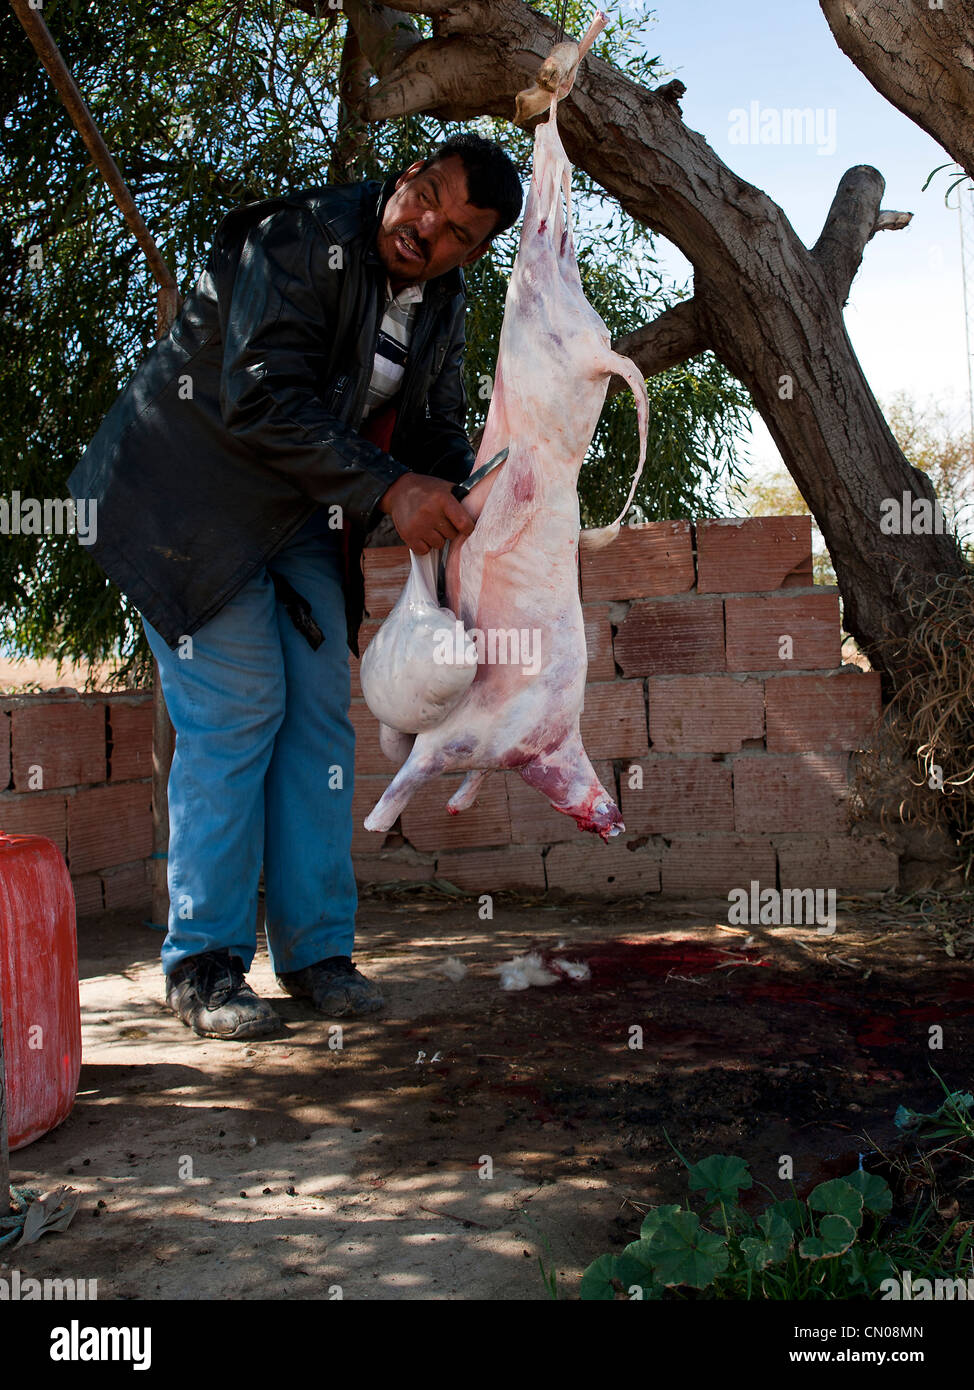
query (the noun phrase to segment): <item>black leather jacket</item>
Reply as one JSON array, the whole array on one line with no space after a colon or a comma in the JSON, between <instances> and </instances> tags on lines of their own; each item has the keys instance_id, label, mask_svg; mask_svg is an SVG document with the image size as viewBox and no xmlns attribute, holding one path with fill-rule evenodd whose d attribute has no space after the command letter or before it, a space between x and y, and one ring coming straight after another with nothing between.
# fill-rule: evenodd
<instances>
[{"instance_id":1,"label":"black leather jacket","mask_svg":"<svg viewBox=\"0 0 974 1390\"><path fill-rule=\"evenodd\" d=\"M116 401L68 481L72 496L97 501L97 540L89 549L105 571L172 647L214 615L321 505L340 504L344 523L346 621L349 647L355 654L364 598L360 555L367 535L382 517L378 500L398 477L411 469L458 482L467 477L475 460L465 432L466 397L463 382L465 283L460 269L426 282L415 323L389 454L355 432L371 373L386 280L374 238L394 180L309 190L237 208L221 221L203 273L167 335L154 345Z\"/></svg>"}]
</instances>

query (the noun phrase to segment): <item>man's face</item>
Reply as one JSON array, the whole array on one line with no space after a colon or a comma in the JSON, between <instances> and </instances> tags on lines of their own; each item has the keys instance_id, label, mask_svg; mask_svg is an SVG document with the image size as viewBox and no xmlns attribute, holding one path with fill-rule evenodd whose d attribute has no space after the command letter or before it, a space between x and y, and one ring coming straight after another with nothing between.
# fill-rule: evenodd
<instances>
[{"instance_id":1,"label":"man's face","mask_svg":"<svg viewBox=\"0 0 974 1390\"><path fill-rule=\"evenodd\" d=\"M484 254L498 218L496 210L475 207L467 201L467 185L464 165L459 157L452 156L420 172L421 161L413 164L397 181L396 190L387 202L376 240L377 250L395 288L429 280L459 266L470 264Z\"/></svg>"}]
</instances>

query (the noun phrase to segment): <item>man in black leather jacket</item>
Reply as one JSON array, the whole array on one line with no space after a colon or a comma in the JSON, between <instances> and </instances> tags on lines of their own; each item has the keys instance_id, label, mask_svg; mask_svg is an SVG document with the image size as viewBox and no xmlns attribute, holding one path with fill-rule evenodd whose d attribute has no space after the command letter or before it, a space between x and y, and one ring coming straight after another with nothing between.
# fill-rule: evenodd
<instances>
[{"instance_id":1,"label":"man in black leather jacket","mask_svg":"<svg viewBox=\"0 0 974 1390\"><path fill-rule=\"evenodd\" d=\"M281 986L330 1016L374 1012L384 1001L351 962L356 898L350 851L354 737L348 718L348 646L355 654L363 606L361 554L367 533L388 513L405 543L421 554L473 529L471 519L451 491L472 469L463 381L465 283L462 273L520 213L522 191L513 165L500 146L463 134L394 179L304 191L236 209L221 222L203 272L167 336L154 346L114 405L68 482L73 496L97 502L98 537L91 553L141 612L177 737L170 782L169 927L162 954L169 1006L200 1035L244 1039L274 1031L280 1019L243 979L254 957L258 876L264 862L267 944Z\"/></svg>"}]
</instances>

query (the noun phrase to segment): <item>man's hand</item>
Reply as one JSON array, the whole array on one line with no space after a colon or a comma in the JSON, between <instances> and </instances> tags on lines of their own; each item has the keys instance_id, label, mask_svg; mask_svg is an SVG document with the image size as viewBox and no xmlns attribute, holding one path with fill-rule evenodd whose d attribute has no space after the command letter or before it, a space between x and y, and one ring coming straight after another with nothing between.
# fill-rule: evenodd
<instances>
[{"instance_id":1,"label":"man's hand","mask_svg":"<svg viewBox=\"0 0 974 1390\"><path fill-rule=\"evenodd\" d=\"M414 472L405 474L389 487L380 500L380 509L391 516L397 531L409 548L421 556L433 549L440 549L446 541L471 534L474 528L474 521L464 506L453 496L452 485L449 481Z\"/></svg>"}]
</instances>

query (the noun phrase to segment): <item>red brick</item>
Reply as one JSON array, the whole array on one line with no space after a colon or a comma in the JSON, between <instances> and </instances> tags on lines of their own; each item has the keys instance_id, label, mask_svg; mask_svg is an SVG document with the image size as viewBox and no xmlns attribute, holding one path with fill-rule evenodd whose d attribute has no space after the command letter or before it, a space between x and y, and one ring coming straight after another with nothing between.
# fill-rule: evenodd
<instances>
[{"instance_id":1,"label":"red brick","mask_svg":"<svg viewBox=\"0 0 974 1390\"><path fill-rule=\"evenodd\" d=\"M756 880L764 887L775 887L776 865L774 848L765 837L715 833L696 835L685 834L668 837L662 860L662 896L687 897L724 896L732 890Z\"/></svg>"},{"instance_id":2,"label":"red brick","mask_svg":"<svg viewBox=\"0 0 974 1390\"><path fill-rule=\"evenodd\" d=\"M41 835L53 841L64 855L66 847L66 818L65 799L64 795L1 793L0 798L0 833Z\"/></svg>"},{"instance_id":3,"label":"red brick","mask_svg":"<svg viewBox=\"0 0 974 1390\"><path fill-rule=\"evenodd\" d=\"M78 918L98 914L104 911L104 896L102 878L97 874L87 874L72 877L72 885L74 893L76 914Z\"/></svg>"},{"instance_id":4,"label":"red brick","mask_svg":"<svg viewBox=\"0 0 974 1390\"><path fill-rule=\"evenodd\" d=\"M477 801L467 810L452 815L446 808L446 803L463 782L463 774L451 774L435 778L419 787L404 810L401 817L403 834L412 847L421 851L438 851L454 848L508 844L511 838L511 827L504 778L495 774L487 778L481 787Z\"/></svg>"},{"instance_id":5,"label":"red brick","mask_svg":"<svg viewBox=\"0 0 974 1390\"><path fill-rule=\"evenodd\" d=\"M151 781L81 790L67 798L67 859L73 875L149 857L153 848L153 831L151 811Z\"/></svg>"},{"instance_id":6,"label":"red brick","mask_svg":"<svg viewBox=\"0 0 974 1390\"><path fill-rule=\"evenodd\" d=\"M587 532L581 531L579 550L582 591L584 600L648 597L685 592L694 587L695 573L689 521L677 520L624 526L615 540L606 546L596 548L586 542Z\"/></svg>"},{"instance_id":7,"label":"red brick","mask_svg":"<svg viewBox=\"0 0 974 1390\"><path fill-rule=\"evenodd\" d=\"M897 853L876 836L823 836L804 835L793 837L771 837L777 850L780 888L832 888L838 893L880 892L899 887L899 859Z\"/></svg>"},{"instance_id":8,"label":"red brick","mask_svg":"<svg viewBox=\"0 0 974 1390\"><path fill-rule=\"evenodd\" d=\"M648 845L632 850L628 848L625 834L603 843L596 835L586 835L585 839L553 845L544 859L549 891L560 890L571 895L594 896L604 899L658 892L660 887L660 848L655 845Z\"/></svg>"},{"instance_id":9,"label":"red brick","mask_svg":"<svg viewBox=\"0 0 974 1390\"><path fill-rule=\"evenodd\" d=\"M152 861L144 861L139 863L111 870L101 875L104 892L104 903L106 910L118 908L147 908L152 902L152 887L147 872L147 863Z\"/></svg>"},{"instance_id":10,"label":"red brick","mask_svg":"<svg viewBox=\"0 0 974 1390\"><path fill-rule=\"evenodd\" d=\"M399 596L410 570L409 551L405 545L386 547L366 547L363 553L363 567L365 586L365 610L370 619L384 618L391 610Z\"/></svg>"},{"instance_id":11,"label":"red brick","mask_svg":"<svg viewBox=\"0 0 974 1390\"><path fill-rule=\"evenodd\" d=\"M657 834L689 830L734 830L734 812L731 768L728 763L702 757L651 757L640 764L644 783L641 788L630 787L630 768L622 768L620 778L623 816L628 834Z\"/></svg>"},{"instance_id":12,"label":"red brick","mask_svg":"<svg viewBox=\"0 0 974 1390\"><path fill-rule=\"evenodd\" d=\"M349 716L356 733L355 756L355 776L387 773L387 780L391 779L397 769L396 764L385 756L379 745L379 722L362 699L353 699L350 704Z\"/></svg>"},{"instance_id":13,"label":"red brick","mask_svg":"<svg viewBox=\"0 0 974 1390\"><path fill-rule=\"evenodd\" d=\"M699 593L727 593L765 591L784 587L811 586L813 582L811 542L811 518L806 515L789 517L759 517L736 519L701 520L696 523L698 588Z\"/></svg>"},{"instance_id":14,"label":"red brick","mask_svg":"<svg viewBox=\"0 0 974 1390\"><path fill-rule=\"evenodd\" d=\"M880 676L878 672L865 673L853 666L833 674L784 676L766 680L767 744L769 751L786 752L859 750L868 747L881 706Z\"/></svg>"},{"instance_id":15,"label":"red brick","mask_svg":"<svg viewBox=\"0 0 974 1390\"><path fill-rule=\"evenodd\" d=\"M381 625L380 621L367 620L361 624L358 633L358 641L360 657L356 658L350 651L348 655L351 683L351 695L353 699L360 699L362 695L360 676L361 659L369 643Z\"/></svg>"},{"instance_id":16,"label":"red brick","mask_svg":"<svg viewBox=\"0 0 974 1390\"><path fill-rule=\"evenodd\" d=\"M725 599L727 668L732 671L809 670L827 669L841 666L841 635L838 591L829 589L817 594L804 594L788 598L786 591L772 595ZM784 635L792 638L792 657L783 659L780 653L780 642Z\"/></svg>"},{"instance_id":17,"label":"red brick","mask_svg":"<svg viewBox=\"0 0 974 1390\"><path fill-rule=\"evenodd\" d=\"M354 857L353 863L356 880L360 883L386 883L402 881L428 881L434 877L435 867L433 862L423 863L412 860L396 860L391 852L383 854L359 854Z\"/></svg>"},{"instance_id":18,"label":"red brick","mask_svg":"<svg viewBox=\"0 0 974 1390\"><path fill-rule=\"evenodd\" d=\"M610 681L615 678L616 672L613 654L612 629L610 621L608 604L596 603L583 604L583 614L588 662L587 677L588 682Z\"/></svg>"},{"instance_id":19,"label":"red brick","mask_svg":"<svg viewBox=\"0 0 974 1390\"><path fill-rule=\"evenodd\" d=\"M580 730L583 744L590 759L603 758L610 759L644 755L648 749L644 695L642 681L618 681L594 683L585 686L584 706L580 722Z\"/></svg>"},{"instance_id":20,"label":"red brick","mask_svg":"<svg viewBox=\"0 0 974 1390\"><path fill-rule=\"evenodd\" d=\"M494 776L503 775L506 781L512 843L546 844L575 839L582 833L573 818L556 810L542 793L528 785L516 771ZM593 765L603 785L611 796L615 797L615 780L612 763L599 759Z\"/></svg>"},{"instance_id":21,"label":"red brick","mask_svg":"<svg viewBox=\"0 0 974 1390\"><path fill-rule=\"evenodd\" d=\"M681 600L635 602L619 627L614 640L615 659L625 676L722 672L725 668L723 604L720 599L689 598Z\"/></svg>"},{"instance_id":22,"label":"red brick","mask_svg":"<svg viewBox=\"0 0 974 1390\"><path fill-rule=\"evenodd\" d=\"M473 848L442 853L437 856L436 877L447 881L466 892L491 894L506 889L518 889L543 892L545 888L545 873L541 847L508 846L494 849Z\"/></svg>"},{"instance_id":23,"label":"red brick","mask_svg":"<svg viewBox=\"0 0 974 1390\"><path fill-rule=\"evenodd\" d=\"M153 707L150 699L137 704L113 702L109 706L110 734L112 741L110 776L111 782L142 779L152 776L152 757Z\"/></svg>"},{"instance_id":24,"label":"red brick","mask_svg":"<svg viewBox=\"0 0 974 1390\"><path fill-rule=\"evenodd\" d=\"M0 793L10 787L11 779L11 715L6 711L0 711Z\"/></svg>"},{"instance_id":25,"label":"red brick","mask_svg":"<svg viewBox=\"0 0 974 1390\"><path fill-rule=\"evenodd\" d=\"M649 725L651 746L654 752L738 752L746 740L762 740L764 731L764 706L763 681L729 676L689 676L668 678L649 678Z\"/></svg>"},{"instance_id":26,"label":"red brick","mask_svg":"<svg viewBox=\"0 0 974 1390\"><path fill-rule=\"evenodd\" d=\"M833 754L778 756L760 755L736 757L733 766L736 828L740 831L772 831L779 832L844 830L847 823L847 807L849 756Z\"/></svg>"},{"instance_id":27,"label":"red brick","mask_svg":"<svg viewBox=\"0 0 974 1390\"><path fill-rule=\"evenodd\" d=\"M29 793L30 767L40 767L43 781L40 791L104 781L106 777L106 723L104 703L75 700L18 705L12 712L12 764L14 789Z\"/></svg>"}]
</instances>

